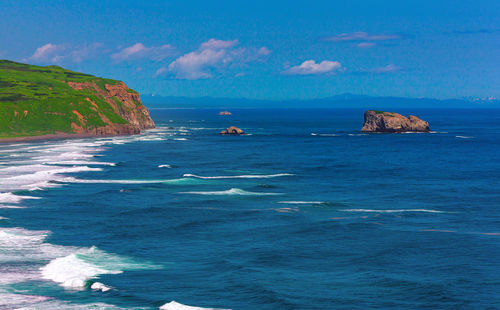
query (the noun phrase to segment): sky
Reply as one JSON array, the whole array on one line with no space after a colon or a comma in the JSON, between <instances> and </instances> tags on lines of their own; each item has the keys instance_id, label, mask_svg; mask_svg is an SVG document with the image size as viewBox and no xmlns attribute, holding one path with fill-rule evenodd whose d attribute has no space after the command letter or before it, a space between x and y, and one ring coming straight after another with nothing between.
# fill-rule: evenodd
<instances>
[{"instance_id":1,"label":"sky","mask_svg":"<svg viewBox=\"0 0 500 310\"><path fill-rule=\"evenodd\" d=\"M224 1L208 0L160 1L98 0L76 1L0 0L0 58L40 65L56 64L69 69L120 80L141 93L160 96L221 97L279 100L321 98L347 93L375 96L425 97L441 99L471 97L479 98L500 97L500 0L359 0L341 1L251 0Z\"/></svg>"}]
</instances>

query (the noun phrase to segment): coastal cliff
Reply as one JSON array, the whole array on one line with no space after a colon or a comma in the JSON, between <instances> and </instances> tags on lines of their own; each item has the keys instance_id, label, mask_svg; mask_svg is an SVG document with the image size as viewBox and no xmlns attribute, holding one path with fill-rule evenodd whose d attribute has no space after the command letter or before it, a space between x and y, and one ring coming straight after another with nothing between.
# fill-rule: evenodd
<instances>
[{"instance_id":1,"label":"coastal cliff","mask_svg":"<svg viewBox=\"0 0 500 310\"><path fill-rule=\"evenodd\" d=\"M363 132L395 133L408 132L430 132L429 123L415 116L411 115L407 117L397 113L370 110L365 112L364 117L364 124L361 130Z\"/></svg>"},{"instance_id":2,"label":"coastal cliff","mask_svg":"<svg viewBox=\"0 0 500 310\"><path fill-rule=\"evenodd\" d=\"M29 65L0 59L0 139L27 139L39 137L68 137L105 136L138 134L142 130L156 127L146 107L142 105L139 94L120 81L101 78L82 73L70 71L57 66L49 66L45 67Z\"/></svg>"}]
</instances>

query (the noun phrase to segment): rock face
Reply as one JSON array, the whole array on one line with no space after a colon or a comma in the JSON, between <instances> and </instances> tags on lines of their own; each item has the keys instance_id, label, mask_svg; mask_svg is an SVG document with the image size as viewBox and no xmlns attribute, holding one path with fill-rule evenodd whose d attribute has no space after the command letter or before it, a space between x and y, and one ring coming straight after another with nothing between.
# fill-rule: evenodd
<instances>
[{"instance_id":1,"label":"rock face","mask_svg":"<svg viewBox=\"0 0 500 310\"><path fill-rule=\"evenodd\" d=\"M232 114L231 112L227 111L222 111L218 113L218 115L223 116L231 116Z\"/></svg>"},{"instance_id":2,"label":"rock face","mask_svg":"<svg viewBox=\"0 0 500 310\"><path fill-rule=\"evenodd\" d=\"M118 115L128 123L124 124L118 124L113 122L107 117L98 111L98 105L89 98L85 99L91 103L101 119L106 125L95 128L90 128L86 127L84 118L78 116L79 124L74 121L71 125L74 132L80 134L85 133L97 135L121 135L138 134L141 130L146 129L155 128L155 124L149 115L147 108L141 104L139 93L130 89L122 82L114 85L108 84L104 84L105 90L99 88L95 82L86 82L82 83L72 82L68 82L68 85L75 90L88 90L95 93L99 97L111 106L114 113ZM72 113L78 113L76 110Z\"/></svg>"},{"instance_id":3,"label":"rock face","mask_svg":"<svg viewBox=\"0 0 500 310\"><path fill-rule=\"evenodd\" d=\"M364 113L364 124L361 130L363 132L395 133L408 132L429 132L430 130L428 122L424 121L413 115L406 117L397 113L378 111L371 110Z\"/></svg>"},{"instance_id":4,"label":"rock face","mask_svg":"<svg viewBox=\"0 0 500 310\"><path fill-rule=\"evenodd\" d=\"M230 126L230 127L220 132L221 135L240 135L244 134L244 131L239 128L238 128L234 126Z\"/></svg>"}]
</instances>

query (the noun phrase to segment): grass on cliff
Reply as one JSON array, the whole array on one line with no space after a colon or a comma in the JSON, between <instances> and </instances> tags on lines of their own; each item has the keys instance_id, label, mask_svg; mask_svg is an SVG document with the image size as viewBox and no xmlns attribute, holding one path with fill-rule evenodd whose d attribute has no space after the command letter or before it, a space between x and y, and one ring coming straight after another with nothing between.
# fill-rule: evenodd
<instances>
[{"instance_id":1,"label":"grass on cliff","mask_svg":"<svg viewBox=\"0 0 500 310\"><path fill-rule=\"evenodd\" d=\"M121 81L101 78L86 74L67 70L58 66L48 66L44 67L18 63L6 60L0 60L0 138L29 136L58 133L56 132L72 133L71 123L80 124L77 114L73 113L74 109L85 117L85 122L82 126L86 128L94 128L106 125L99 115L99 112L113 123L124 124L125 120L114 112L112 107L100 96L95 91L87 90L73 90L67 82L95 82L98 87L105 91L105 84L117 84ZM86 98L94 102L98 107L93 106ZM115 100L116 104L121 105L120 100Z\"/></svg>"}]
</instances>

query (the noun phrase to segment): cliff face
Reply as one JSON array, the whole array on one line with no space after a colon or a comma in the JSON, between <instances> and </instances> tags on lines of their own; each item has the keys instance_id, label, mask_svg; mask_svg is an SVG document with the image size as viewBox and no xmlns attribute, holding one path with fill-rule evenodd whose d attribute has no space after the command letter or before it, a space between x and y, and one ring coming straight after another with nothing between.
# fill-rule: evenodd
<instances>
[{"instance_id":1,"label":"cliff face","mask_svg":"<svg viewBox=\"0 0 500 310\"><path fill-rule=\"evenodd\" d=\"M156 127L146 107L142 105L139 94L120 81L101 78L82 73L74 72L55 66L39 67L0 59L0 139L8 138L31 137L50 135L66 135L77 134L81 136L120 135L137 134L142 130Z\"/></svg>"},{"instance_id":2,"label":"cliff face","mask_svg":"<svg viewBox=\"0 0 500 310\"><path fill-rule=\"evenodd\" d=\"M106 125L93 128L86 127L85 120L79 117L78 122L72 122L72 127L75 133L91 133L97 135L113 135L136 134L142 130L156 127L153 121L149 116L149 112L146 107L141 104L140 95L136 92L130 89L122 82L115 84L105 84L103 90L94 82L68 82L68 85L75 90L88 90L94 93L112 107L114 113L120 116L127 124L114 123L107 117L98 111L99 106L89 98L84 98L92 105L91 109L95 111Z\"/></svg>"},{"instance_id":3,"label":"cliff face","mask_svg":"<svg viewBox=\"0 0 500 310\"><path fill-rule=\"evenodd\" d=\"M422 120L415 116L411 115L407 117L397 113L378 111L366 111L364 115L364 124L361 130L363 132L397 133L404 132L429 132L430 130L428 122Z\"/></svg>"}]
</instances>

